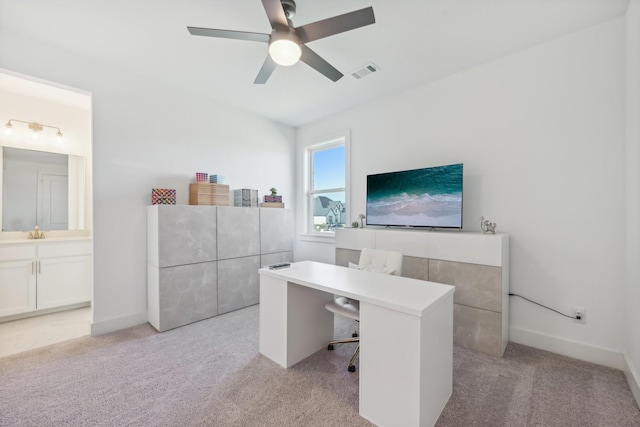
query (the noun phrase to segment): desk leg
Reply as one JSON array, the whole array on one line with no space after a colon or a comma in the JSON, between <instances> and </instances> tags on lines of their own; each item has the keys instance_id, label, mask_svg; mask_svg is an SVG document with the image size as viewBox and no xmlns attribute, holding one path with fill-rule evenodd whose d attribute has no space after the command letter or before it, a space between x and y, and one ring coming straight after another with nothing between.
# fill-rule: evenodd
<instances>
[{"instance_id":1,"label":"desk leg","mask_svg":"<svg viewBox=\"0 0 640 427\"><path fill-rule=\"evenodd\" d=\"M433 306L422 318L360 302L360 415L379 426L430 426L434 425L452 393L453 299L451 294Z\"/></svg>"},{"instance_id":2,"label":"desk leg","mask_svg":"<svg viewBox=\"0 0 640 427\"><path fill-rule=\"evenodd\" d=\"M325 309L325 304L333 299L333 295L297 284L267 276L261 274L260 279L260 352L282 366L288 368L319 350L326 347L329 341L333 339L333 313Z\"/></svg>"}]
</instances>

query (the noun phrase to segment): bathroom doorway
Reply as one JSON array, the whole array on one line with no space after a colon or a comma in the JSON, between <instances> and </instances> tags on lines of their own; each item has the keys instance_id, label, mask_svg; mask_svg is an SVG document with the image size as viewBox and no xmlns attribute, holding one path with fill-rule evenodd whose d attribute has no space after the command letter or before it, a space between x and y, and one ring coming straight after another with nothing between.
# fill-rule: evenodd
<instances>
[{"instance_id":1,"label":"bathroom doorway","mask_svg":"<svg viewBox=\"0 0 640 427\"><path fill-rule=\"evenodd\" d=\"M16 307L2 307L0 318L0 357L88 335L93 321L93 283L92 150L91 93L0 68L0 121L5 125L0 131L0 167L4 167L0 179L0 216L3 226L0 235L0 248L5 247L6 259L0 259L0 279L7 286L0 286L0 299L10 301L2 292L8 293ZM17 189L10 188L12 178L5 178L3 155L6 151L11 165L19 164L20 173L30 175L21 181ZM41 158L46 157L63 157L66 163L54 171L40 166ZM23 255L19 261L10 259L17 246L33 252L33 261ZM36 227L44 232L45 240L39 241L26 239ZM38 286L48 285L38 293ZM5 198L12 190L12 199ZM50 275L41 277L47 269ZM79 292L77 282L83 284Z\"/></svg>"}]
</instances>

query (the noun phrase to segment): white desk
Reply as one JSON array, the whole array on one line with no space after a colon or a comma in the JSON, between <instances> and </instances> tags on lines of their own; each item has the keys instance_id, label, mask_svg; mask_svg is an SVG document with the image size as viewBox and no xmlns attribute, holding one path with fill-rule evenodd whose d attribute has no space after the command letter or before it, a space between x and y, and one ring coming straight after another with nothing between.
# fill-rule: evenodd
<instances>
[{"instance_id":1,"label":"white desk","mask_svg":"<svg viewBox=\"0 0 640 427\"><path fill-rule=\"evenodd\" d=\"M334 293L360 300L359 414L379 426L430 426L434 424L452 393L453 286L376 273L303 260L283 270L260 269L260 352L285 368L289 367L321 349L326 349L327 343L333 339L333 313L325 309L324 305L333 299Z\"/></svg>"}]
</instances>

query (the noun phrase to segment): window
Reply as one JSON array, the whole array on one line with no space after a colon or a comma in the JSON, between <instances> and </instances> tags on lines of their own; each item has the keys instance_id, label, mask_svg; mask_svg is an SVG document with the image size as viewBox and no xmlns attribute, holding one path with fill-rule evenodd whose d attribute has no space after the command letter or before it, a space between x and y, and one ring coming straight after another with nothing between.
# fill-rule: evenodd
<instances>
[{"instance_id":1,"label":"window","mask_svg":"<svg viewBox=\"0 0 640 427\"><path fill-rule=\"evenodd\" d=\"M341 137L320 144L312 145L307 148L308 168L308 187L307 200L308 206L307 229L309 233L332 234L336 228L344 227L348 222L347 189L347 168L348 160L347 137Z\"/></svg>"}]
</instances>

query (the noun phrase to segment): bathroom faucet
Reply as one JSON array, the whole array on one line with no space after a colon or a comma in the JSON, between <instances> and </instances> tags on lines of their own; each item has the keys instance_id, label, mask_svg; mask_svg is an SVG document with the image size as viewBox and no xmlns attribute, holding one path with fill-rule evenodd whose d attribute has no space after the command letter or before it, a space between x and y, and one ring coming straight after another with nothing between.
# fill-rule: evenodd
<instances>
[{"instance_id":1,"label":"bathroom faucet","mask_svg":"<svg viewBox=\"0 0 640 427\"><path fill-rule=\"evenodd\" d=\"M45 236L44 232L39 231L39 229L37 225L36 224L34 231L30 232L29 231L28 239L43 239L46 237Z\"/></svg>"}]
</instances>

